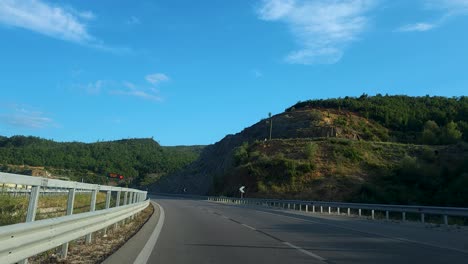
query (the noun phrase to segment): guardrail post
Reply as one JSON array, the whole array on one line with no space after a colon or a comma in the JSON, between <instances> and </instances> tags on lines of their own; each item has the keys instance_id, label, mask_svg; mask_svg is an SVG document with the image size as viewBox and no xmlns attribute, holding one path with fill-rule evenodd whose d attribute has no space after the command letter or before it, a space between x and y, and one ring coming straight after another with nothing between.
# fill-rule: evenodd
<instances>
[{"instance_id":1,"label":"guardrail post","mask_svg":"<svg viewBox=\"0 0 468 264\"><path fill-rule=\"evenodd\" d=\"M120 205L121 193L120 189L119 191L117 191L116 199L116 203L115 207L119 207ZM118 225L120 224L116 223L114 224L114 228L118 228Z\"/></svg>"},{"instance_id":2,"label":"guardrail post","mask_svg":"<svg viewBox=\"0 0 468 264\"><path fill-rule=\"evenodd\" d=\"M296 210L296 204L294 202L293 206L293 210Z\"/></svg>"},{"instance_id":3,"label":"guardrail post","mask_svg":"<svg viewBox=\"0 0 468 264\"><path fill-rule=\"evenodd\" d=\"M288 209L290 209L290 203L288 203Z\"/></svg>"},{"instance_id":4,"label":"guardrail post","mask_svg":"<svg viewBox=\"0 0 468 264\"><path fill-rule=\"evenodd\" d=\"M27 222L31 222L35 220L37 209L38 202L40 190L40 186L33 186L32 189L30 196L27 214L26 221Z\"/></svg>"},{"instance_id":5,"label":"guardrail post","mask_svg":"<svg viewBox=\"0 0 468 264\"><path fill-rule=\"evenodd\" d=\"M402 221L406 221L406 212L402 212Z\"/></svg>"},{"instance_id":6,"label":"guardrail post","mask_svg":"<svg viewBox=\"0 0 468 264\"><path fill-rule=\"evenodd\" d=\"M443 219L444 225L446 225L447 227L448 223L448 216L447 215L443 215Z\"/></svg>"},{"instance_id":7,"label":"guardrail post","mask_svg":"<svg viewBox=\"0 0 468 264\"><path fill-rule=\"evenodd\" d=\"M424 223L425 223L425 214L423 213L421 213L421 222Z\"/></svg>"},{"instance_id":8,"label":"guardrail post","mask_svg":"<svg viewBox=\"0 0 468 264\"><path fill-rule=\"evenodd\" d=\"M351 212L349 211L351 211L349 207L347 210L347 215L350 216Z\"/></svg>"},{"instance_id":9,"label":"guardrail post","mask_svg":"<svg viewBox=\"0 0 468 264\"><path fill-rule=\"evenodd\" d=\"M130 192L129 200L129 204L133 204L134 202L135 197L135 193L134 192ZM133 220L134 219L133 215L128 218L131 220Z\"/></svg>"},{"instance_id":10,"label":"guardrail post","mask_svg":"<svg viewBox=\"0 0 468 264\"><path fill-rule=\"evenodd\" d=\"M94 190L92 190L91 198L90 211L90 212L94 212L95 210L97 195L98 190L96 189ZM86 239L85 240L86 244L90 244L92 240L92 233L86 235Z\"/></svg>"},{"instance_id":11,"label":"guardrail post","mask_svg":"<svg viewBox=\"0 0 468 264\"><path fill-rule=\"evenodd\" d=\"M127 205L128 203L127 204L128 196L128 191L125 191L124 194L124 198L123 205Z\"/></svg>"},{"instance_id":12,"label":"guardrail post","mask_svg":"<svg viewBox=\"0 0 468 264\"><path fill-rule=\"evenodd\" d=\"M31 192L29 200L28 211L27 210L26 222L31 222L35 220L35 216L36 216L38 202L40 191L40 186L33 186ZM21 264L27 264L29 260L25 259L19 262Z\"/></svg>"},{"instance_id":13,"label":"guardrail post","mask_svg":"<svg viewBox=\"0 0 468 264\"><path fill-rule=\"evenodd\" d=\"M111 192L109 189L106 194L106 200L105 209L109 209L110 207L111 196ZM108 236L107 235L107 226L104 230L104 237Z\"/></svg>"},{"instance_id":14,"label":"guardrail post","mask_svg":"<svg viewBox=\"0 0 468 264\"><path fill-rule=\"evenodd\" d=\"M331 207L329 205L328 209L328 213L331 214Z\"/></svg>"},{"instance_id":15,"label":"guardrail post","mask_svg":"<svg viewBox=\"0 0 468 264\"><path fill-rule=\"evenodd\" d=\"M320 213L323 213L323 206L320 206Z\"/></svg>"},{"instance_id":16,"label":"guardrail post","mask_svg":"<svg viewBox=\"0 0 468 264\"><path fill-rule=\"evenodd\" d=\"M338 207L337 210L337 214L340 215L340 207Z\"/></svg>"},{"instance_id":17,"label":"guardrail post","mask_svg":"<svg viewBox=\"0 0 468 264\"><path fill-rule=\"evenodd\" d=\"M386 211L386 219L388 222L389 218L389 211Z\"/></svg>"},{"instance_id":18,"label":"guardrail post","mask_svg":"<svg viewBox=\"0 0 468 264\"><path fill-rule=\"evenodd\" d=\"M371 210L371 215L373 216L371 216L374 221L375 217L375 210Z\"/></svg>"},{"instance_id":19,"label":"guardrail post","mask_svg":"<svg viewBox=\"0 0 468 264\"><path fill-rule=\"evenodd\" d=\"M360 209L358 209L358 214L360 218L362 215L362 210Z\"/></svg>"},{"instance_id":20,"label":"guardrail post","mask_svg":"<svg viewBox=\"0 0 468 264\"><path fill-rule=\"evenodd\" d=\"M66 215L71 215L73 214L75 195L76 191L73 187L73 189L69 189L67 201L67 206ZM61 258L64 259L66 258L68 253L68 250L69 242L62 244L61 251Z\"/></svg>"},{"instance_id":21,"label":"guardrail post","mask_svg":"<svg viewBox=\"0 0 468 264\"><path fill-rule=\"evenodd\" d=\"M315 213L315 205L313 205L312 208L313 211L311 212Z\"/></svg>"},{"instance_id":22,"label":"guardrail post","mask_svg":"<svg viewBox=\"0 0 468 264\"><path fill-rule=\"evenodd\" d=\"M305 207L305 211L308 212L308 205L306 203Z\"/></svg>"}]
</instances>

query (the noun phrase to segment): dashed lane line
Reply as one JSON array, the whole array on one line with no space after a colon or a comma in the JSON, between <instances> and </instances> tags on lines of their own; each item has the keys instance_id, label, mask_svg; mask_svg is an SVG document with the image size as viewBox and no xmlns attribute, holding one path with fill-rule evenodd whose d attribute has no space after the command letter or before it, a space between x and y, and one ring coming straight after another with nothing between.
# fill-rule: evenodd
<instances>
[{"instance_id":1,"label":"dashed lane line","mask_svg":"<svg viewBox=\"0 0 468 264\"><path fill-rule=\"evenodd\" d=\"M226 216L217 212L213 212L213 214L215 214L221 217L229 220L233 222L241 225L249 229L271 238L285 245L298 251L319 261L326 263L326 259L316 254L288 242L284 241L279 238L261 230L259 230L253 227Z\"/></svg>"}]
</instances>

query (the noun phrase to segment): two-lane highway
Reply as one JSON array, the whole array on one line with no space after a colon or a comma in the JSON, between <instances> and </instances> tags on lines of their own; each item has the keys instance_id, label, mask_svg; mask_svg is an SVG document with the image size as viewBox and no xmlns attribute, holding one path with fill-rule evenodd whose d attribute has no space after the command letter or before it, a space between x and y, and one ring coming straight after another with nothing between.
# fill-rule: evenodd
<instances>
[{"instance_id":1,"label":"two-lane highway","mask_svg":"<svg viewBox=\"0 0 468 264\"><path fill-rule=\"evenodd\" d=\"M319 216L308 213L303 213L257 207L222 204L207 201L161 197L154 197L153 200L160 204L165 213L165 220L157 242L150 256L148 263L265 263L435 263L465 263L468 258L468 236L466 231L450 229L428 229L421 225L390 223L379 221L371 221L341 216Z\"/></svg>"}]
</instances>

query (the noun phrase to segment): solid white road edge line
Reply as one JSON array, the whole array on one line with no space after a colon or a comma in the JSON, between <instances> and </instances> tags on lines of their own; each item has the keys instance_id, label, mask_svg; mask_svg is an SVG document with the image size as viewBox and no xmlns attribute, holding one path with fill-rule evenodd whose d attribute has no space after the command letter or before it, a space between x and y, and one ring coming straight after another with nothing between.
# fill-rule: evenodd
<instances>
[{"instance_id":1,"label":"solid white road edge line","mask_svg":"<svg viewBox=\"0 0 468 264\"><path fill-rule=\"evenodd\" d=\"M162 229L164 223L165 217L164 209L157 203L155 201L155 203L159 208L160 212L160 216L157 224L153 232L142 250L139 254L134 262L134 264L146 264L155 246Z\"/></svg>"},{"instance_id":2,"label":"solid white road edge line","mask_svg":"<svg viewBox=\"0 0 468 264\"><path fill-rule=\"evenodd\" d=\"M326 261L326 259L318 255L306 250L302 248L292 244L288 242L283 242L283 244L284 244L299 251L303 253L320 261Z\"/></svg>"}]
</instances>

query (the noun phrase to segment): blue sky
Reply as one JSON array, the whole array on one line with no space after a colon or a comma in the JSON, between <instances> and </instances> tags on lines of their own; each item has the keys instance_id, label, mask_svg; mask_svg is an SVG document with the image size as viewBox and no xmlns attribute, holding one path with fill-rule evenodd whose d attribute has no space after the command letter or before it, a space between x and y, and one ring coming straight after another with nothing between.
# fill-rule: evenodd
<instances>
[{"instance_id":1,"label":"blue sky","mask_svg":"<svg viewBox=\"0 0 468 264\"><path fill-rule=\"evenodd\" d=\"M31 135L62 141L91 141L152 136L163 145L212 144L228 134L236 133L267 116L268 112L279 113L296 102L310 99L355 96L367 93L458 96L468 95L468 0L283 0L195 1L183 0L119 1L88 1L0 0L0 136Z\"/></svg>"}]
</instances>

